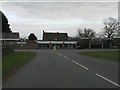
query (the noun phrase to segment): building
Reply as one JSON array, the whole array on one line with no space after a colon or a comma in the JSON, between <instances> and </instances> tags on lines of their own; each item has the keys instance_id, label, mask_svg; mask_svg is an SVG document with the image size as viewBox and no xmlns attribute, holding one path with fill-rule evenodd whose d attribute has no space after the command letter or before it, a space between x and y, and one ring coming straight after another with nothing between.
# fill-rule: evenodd
<instances>
[{"instance_id":1,"label":"building","mask_svg":"<svg viewBox=\"0 0 120 90\"><path fill-rule=\"evenodd\" d=\"M18 32L14 32L12 33L2 33L2 37L1 41L3 45L12 45L17 44L17 42L19 39L19 33Z\"/></svg>"},{"instance_id":2,"label":"building","mask_svg":"<svg viewBox=\"0 0 120 90\"><path fill-rule=\"evenodd\" d=\"M2 46L6 48L6 46L9 47L11 47L15 49L53 49L55 47L58 49L75 49L77 45L77 42L75 41L68 40L68 35L67 33L63 33L55 32L57 33L49 32L44 32L43 30L43 39L41 40L32 40L22 39L19 37L19 33L15 32L9 33L3 33L2 36L1 43L2 41Z\"/></svg>"},{"instance_id":3,"label":"building","mask_svg":"<svg viewBox=\"0 0 120 90\"><path fill-rule=\"evenodd\" d=\"M43 41L68 41L68 37L67 33L58 33L60 32L55 33L49 32L44 32L43 30Z\"/></svg>"},{"instance_id":4,"label":"building","mask_svg":"<svg viewBox=\"0 0 120 90\"><path fill-rule=\"evenodd\" d=\"M19 33L15 32L13 33L4 33L0 34L3 36L1 36L2 38L0 40L2 44L2 55L3 55L13 52L15 47L17 46L17 42L19 39Z\"/></svg>"},{"instance_id":5,"label":"building","mask_svg":"<svg viewBox=\"0 0 120 90\"><path fill-rule=\"evenodd\" d=\"M68 34L66 33L62 33L56 32L58 33L48 32L44 32L43 30L43 40L37 40L38 46L39 49L43 48L46 49L44 48L49 49L56 47L58 49L68 48L68 49L72 48L70 49L76 48L77 42L75 41L69 41L68 38Z\"/></svg>"},{"instance_id":6,"label":"building","mask_svg":"<svg viewBox=\"0 0 120 90\"><path fill-rule=\"evenodd\" d=\"M37 43L35 40L30 40L22 38L17 42L17 47L14 49L37 49L38 48L38 44Z\"/></svg>"}]
</instances>

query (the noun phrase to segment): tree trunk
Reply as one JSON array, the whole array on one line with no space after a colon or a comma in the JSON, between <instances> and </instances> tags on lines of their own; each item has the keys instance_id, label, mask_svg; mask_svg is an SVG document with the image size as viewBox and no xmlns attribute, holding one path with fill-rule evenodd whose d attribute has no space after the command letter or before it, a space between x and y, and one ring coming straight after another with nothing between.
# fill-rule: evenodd
<instances>
[{"instance_id":1,"label":"tree trunk","mask_svg":"<svg viewBox=\"0 0 120 90\"><path fill-rule=\"evenodd\" d=\"M102 50L104 47L104 45L102 41Z\"/></svg>"},{"instance_id":2,"label":"tree trunk","mask_svg":"<svg viewBox=\"0 0 120 90\"><path fill-rule=\"evenodd\" d=\"M89 39L89 49L91 49L91 44Z\"/></svg>"}]
</instances>

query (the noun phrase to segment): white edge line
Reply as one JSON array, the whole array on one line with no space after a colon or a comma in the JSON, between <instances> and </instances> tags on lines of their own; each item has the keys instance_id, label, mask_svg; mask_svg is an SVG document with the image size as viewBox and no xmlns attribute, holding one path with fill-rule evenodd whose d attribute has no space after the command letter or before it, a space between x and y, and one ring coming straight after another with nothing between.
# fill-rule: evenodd
<instances>
[{"instance_id":1,"label":"white edge line","mask_svg":"<svg viewBox=\"0 0 120 90\"><path fill-rule=\"evenodd\" d=\"M72 60L72 62L76 64L85 69L88 70L88 68Z\"/></svg>"},{"instance_id":2,"label":"white edge line","mask_svg":"<svg viewBox=\"0 0 120 90\"><path fill-rule=\"evenodd\" d=\"M95 74L95 75L111 83L115 85L116 86L120 87L120 85L104 77L96 73Z\"/></svg>"}]
</instances>

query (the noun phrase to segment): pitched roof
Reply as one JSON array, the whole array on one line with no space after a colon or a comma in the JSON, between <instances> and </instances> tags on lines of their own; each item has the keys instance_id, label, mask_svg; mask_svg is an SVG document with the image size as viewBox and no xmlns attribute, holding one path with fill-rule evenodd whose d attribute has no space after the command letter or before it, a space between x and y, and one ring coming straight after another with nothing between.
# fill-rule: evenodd
<instances>
[{"instance_id":1,"label":"pitched roof","mask_svg":"<svg viewBox=\"0 0 120 90\"><path fill-rule=\"evenodd\" d=\"M19 37L19 33L17 32L13 32L11 33L2 33L2 38L7 38L14 39L18 39Z\"/></svg>"},{"instance_id":2,"label":"pitched roof","mask_svg":"<svg viewBox=\"0 0 120 90\"><path fill-rule=\"evenodd\" d=\"M55 33L49 32L44 32L43 30L43 41L67 41L68 40L68 36L67 33L58 33L60 32Z\"/></svg>"}]
</instances>

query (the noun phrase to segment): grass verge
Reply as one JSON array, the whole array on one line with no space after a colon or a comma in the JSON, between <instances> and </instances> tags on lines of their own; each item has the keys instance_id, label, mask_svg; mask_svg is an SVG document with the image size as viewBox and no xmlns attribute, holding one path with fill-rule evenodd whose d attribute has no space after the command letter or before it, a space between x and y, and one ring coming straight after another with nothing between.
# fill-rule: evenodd
<instances>
[{"instance_id":1,"label":"grass verge","mask_svg":"<svg viewBox=\"0 0 120 90\"><path fill-rule=\"evenodd\" d=\"M36 56L36 53L30 52L16 52L12 53L8 55L3 56L2 59L2 75L3 83L5 79L8 79L6 78L18 69L27 62L32 59Z\"/></svg>"},{"instance_id":2,"label":"grass verge","mask_svg":"<svg viewBox=\"0 0 120 90\"><path fill-rule=\"evenodd\" d=\"M99 58L109 60L113 60L118 61L118 51L91 51L87 52L80 52L81 55L83 55L91 57Z\"/></svg>"}]
</instances>

